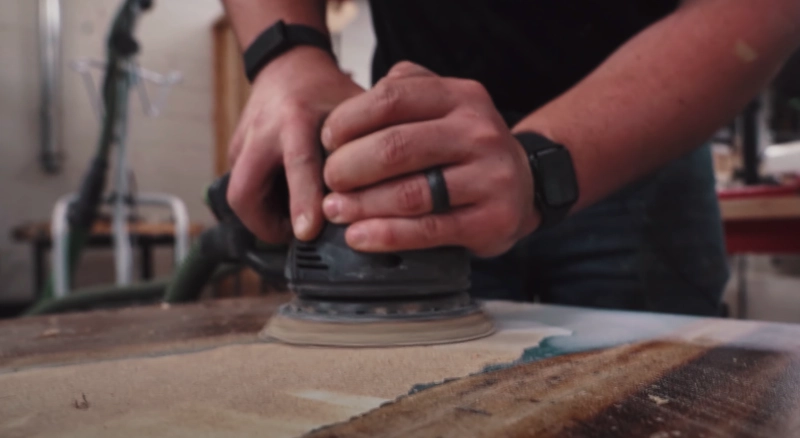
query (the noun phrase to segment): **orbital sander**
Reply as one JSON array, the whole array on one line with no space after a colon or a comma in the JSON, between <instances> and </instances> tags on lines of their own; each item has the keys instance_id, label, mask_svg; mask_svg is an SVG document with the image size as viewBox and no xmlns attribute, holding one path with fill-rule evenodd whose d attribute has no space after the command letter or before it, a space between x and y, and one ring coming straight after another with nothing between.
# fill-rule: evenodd
<instances>
[{"instance_id":1,"label":"orbital sander","mask_svg":"<svg viewBox=\"0 0 800 438\"><path fill-rule=\"evenodd\" d=\"M326 222L317 238L311 241L293 240L283 254L283 274L293 297L291 301L281 306L259 335L263 339L275 339L289 344L364 347L438 344L465 341L490 335L495 331L492 321L468 292L470 285L470 255L463 247L447 247L388 253L368 253L352 250L345 241L346 226ZM226 200L229 175L225 175L210 186L207 193L207 200L216 217L229 228L226 248L236 247L235 256L263 275L273 275L278 262L274 250L259 242L238 220Z\"/></svg>"}]
</instances>

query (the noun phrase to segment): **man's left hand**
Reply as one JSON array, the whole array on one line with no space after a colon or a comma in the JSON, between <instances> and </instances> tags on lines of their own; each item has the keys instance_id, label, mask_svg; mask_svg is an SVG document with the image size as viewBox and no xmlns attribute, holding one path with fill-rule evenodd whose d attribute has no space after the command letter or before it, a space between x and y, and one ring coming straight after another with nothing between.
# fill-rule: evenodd
<instances>
[{"instance_id":1,"label":"man's left hand","mask_svg":"<svg viewBox=\"0 0 800 438\"><path fill-rule=\"evenodd\" d=\"M322 130L322 142L330 154L324 167L324 180L331 192L323 201L323 211L330 222L350 224L346 233L347 243L354 249L367 252L401 251L442 246L463 246L479 257L492 257L506 252L521 238L534 230L539 220L533 204L533 178L523 149L506 125L483 86L476 81L441 77L413 63L404 62L396 65L372 90L343 102L328 116ZM437 166L441 166L449 195L451 210L441 214L432 214L431 192L424 171Z\"/></svg>"}]
</instances>

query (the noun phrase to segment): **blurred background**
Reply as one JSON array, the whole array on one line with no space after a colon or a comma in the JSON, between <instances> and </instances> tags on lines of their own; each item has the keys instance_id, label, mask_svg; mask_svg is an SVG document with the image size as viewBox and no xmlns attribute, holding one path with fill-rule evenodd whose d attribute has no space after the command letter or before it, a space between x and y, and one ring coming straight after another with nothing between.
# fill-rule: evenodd
<instances>
[{"instance_id":1,"label":"blurred background","mask_svg":"<svg viewBox=\"0 0 800 438\"><path fill-rule=\"evenodd\" d=\"M119 159L112 153L104 192L108 201L92 226L87 246L64 293L84 288L165 278L172 274L183 234L191 240L215 221L203 202L205 186L227 170L226 147L248 93L239 51L218 0L160 0L140 18L134 34L139 50L126 71L136 81L130 86L123 140L127 170L118 179ZM0 4L0 256L0 317L13 317L28 308L48 290L52 291L54 232L57 221L67 218L64 200L78 191L96 153L103 123L102 83L105 75L107 37L119 5L116 1L78 0L3 0ZM800 158L800 56L795 56L774 83L739 116L714 136L715 163L733 273L726 296L730 317L800 322ZM330 2L329 23L340 65L362 86L369 86L373 38L367 1L356 0ZM115 255L113 209L115 187L123 193L127 234L132 245L129 279L120 280L119 255ZM219 280L209 294L222 297L259 294L270 288L253 273L245 270ZM173 204L147 205L153 194ZM189 226L179 226L184 212Z\"/></svg>"}]
</instances>

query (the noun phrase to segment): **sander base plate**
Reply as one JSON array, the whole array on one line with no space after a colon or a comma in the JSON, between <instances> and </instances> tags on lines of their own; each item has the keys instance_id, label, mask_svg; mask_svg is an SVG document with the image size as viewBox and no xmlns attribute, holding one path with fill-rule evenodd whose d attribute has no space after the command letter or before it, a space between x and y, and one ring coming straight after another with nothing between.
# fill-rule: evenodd
<instances>
[{"instance_id":1,"label":"sander base plate","mask_svg":"<svg viewBox=\"0 0 800 438\"><path fill-rule=\"evenodd\" d=\"M258 335L261 340L275 340L294 345L355 347L387 347L442 344L468 341L488 336L495 332L494 322L479 306L475 306L472 312L459 314L443 315L434 318L416 319L378 319L356 320L345 318L338 320L334 318L322 319L304 318L290 312L277 312Z\"/></svg>"}]
</instances>

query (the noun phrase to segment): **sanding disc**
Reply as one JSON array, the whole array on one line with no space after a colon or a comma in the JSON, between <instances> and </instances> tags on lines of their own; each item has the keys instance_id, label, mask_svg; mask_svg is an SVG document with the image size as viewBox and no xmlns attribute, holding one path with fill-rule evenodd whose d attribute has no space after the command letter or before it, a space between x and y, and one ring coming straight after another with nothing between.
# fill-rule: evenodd
<instances>
[{"instance_id":1,"label":"sanding disc","mask_svg":"<svg viewBox=\"0 0 800 438\"><path fill-rule=\"evenodd\" d=\"M493 320L477 305L472 312L456 315L414 319L389 319L373 318L362 320L306 318L287 312L280 312L275 314L260 333L259 337L266 340L273 339L290 344L301 345L357 347L383 347L438 344L461 342L485 337L495 332Z\"/></svg>"}]
</instances>

